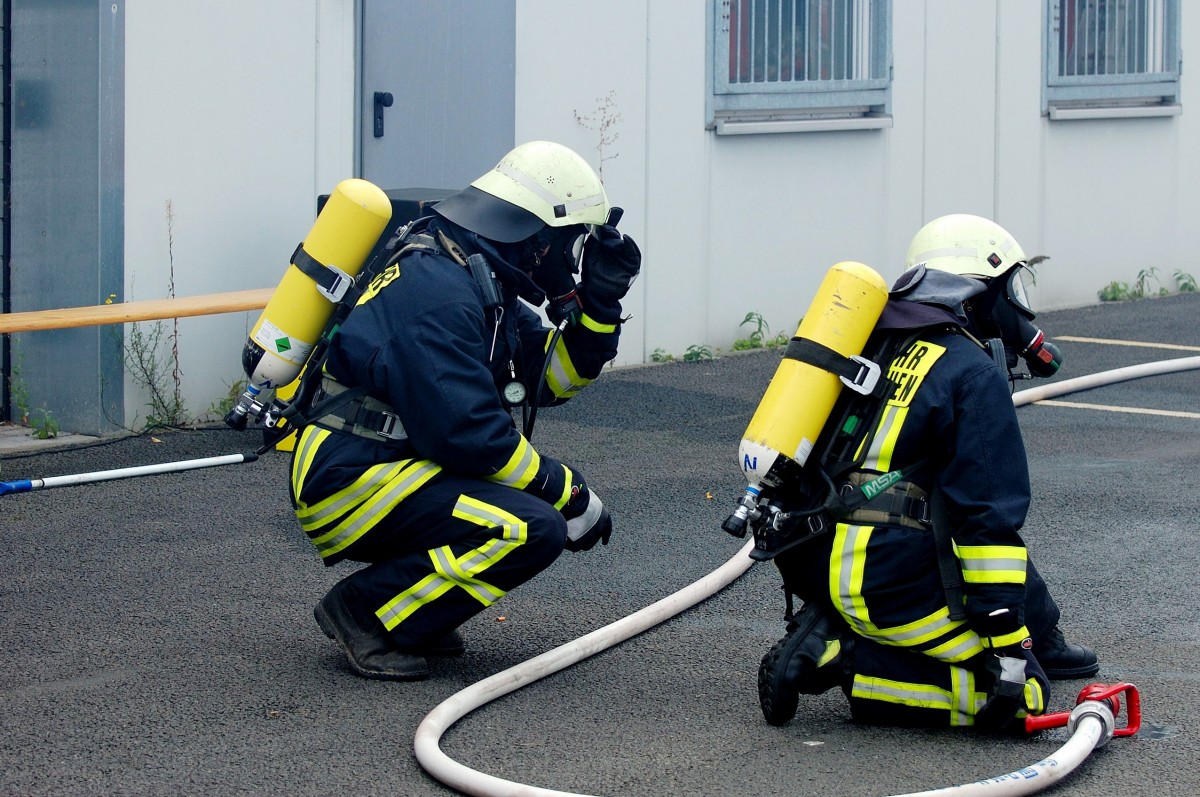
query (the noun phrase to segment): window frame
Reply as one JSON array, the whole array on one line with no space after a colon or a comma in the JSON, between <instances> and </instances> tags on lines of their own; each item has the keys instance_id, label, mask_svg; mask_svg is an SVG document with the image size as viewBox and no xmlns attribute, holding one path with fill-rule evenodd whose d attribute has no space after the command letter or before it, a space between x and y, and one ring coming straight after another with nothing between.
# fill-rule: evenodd
<instances>
[{"instance_id":1,"label":"window frame","mask_svg":"<svg viewBox=\"0 0 1200 797\"><path fill-rule=\"evenodd\" d=\"M892 59L892 0L846 0L868 4L870 11L870 31L858 33L857 37L869 51L865 54L867 68L878 72L878 76L854 79L754 81L739 83L729 81L730 47L730 13L739 0L707 0L706 83L706 127L720 135L882 128L891 127ZM861 47L851 54L860 60L864 54ZM778 2L797 4L808 0L774 0Z\"/></svg>"},{"instance_id":2,"label":"window frame","mask_svg":"<svg viewBox=\"0 0 1200 797\"><path fill-rule=\"evenodd\" d=\"M1046 0L1043 4L1043 60L1042 114L1053 120L1161 116L1173 116L1181 113L1180 96L1182 57L1180 42L1181 0L1148 0L1162 5L1164 20L1162 70L1103 74L1060 75L1060 37L1058 16L1062 0Z\"/></svg>"}]
</instances>

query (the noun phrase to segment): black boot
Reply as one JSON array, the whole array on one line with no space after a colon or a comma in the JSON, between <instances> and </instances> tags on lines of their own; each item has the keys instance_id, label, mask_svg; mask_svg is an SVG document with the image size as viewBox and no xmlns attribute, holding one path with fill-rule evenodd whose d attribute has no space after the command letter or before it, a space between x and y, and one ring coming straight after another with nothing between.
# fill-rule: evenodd
<instances>
[{"instance_id":1,"label":"black boot","mask_svg":"<svg viewBox=\"0 0 1200 797\"><path fill-rule=\"evenodd\" d=\"M796 714L799 694L819 694L841 685L846 671L846 659L851 655L852 637L841 623L811 604L806 604L788 625L787 635L772 647L761 661L758 678L760 705L768 723L778 726L784 725Z\"/></svg>"},{"instance_id":2,"label":"black boot","mask_svg":"<svg viewBox=\"0 0 1200 797\"><path fill-rule=\"evenodd\" d=\"M429 672L427 662L423 656L400 651L391 636L375 616L370 616L360 620L352 613L343 596L346 584L345 578L334 585L314 609L314 615L323 632L342 647L354 672L364 678L405 681L425 679Z\"/></svg>"},{"instance_id":3,"label":"black boot","mask_svg":"<svg viewBox=\"0 0 1200 797\"><path fill-rule=\"evenodd\" d=\"M405 652L411 652L421 656L434 657L452 657L461 656L465 651L465 643L460 633L455 629L425 644L409 649L405 647L398 648Z\"/></svg>"},{"instance_id":4,"label":"black boot","mask_svg":"<svg viewBox=\"0 0 1200 797\"><path fill-rule=\"evenodd\" d=\"M1067 642L1061 630L1056 626L1042 638L1034 640L1033 654L1049 679L1056 680L1080 679L1094 676L1100 670L1097 654L1087 647Z\"/></svg>"}]
</instances>

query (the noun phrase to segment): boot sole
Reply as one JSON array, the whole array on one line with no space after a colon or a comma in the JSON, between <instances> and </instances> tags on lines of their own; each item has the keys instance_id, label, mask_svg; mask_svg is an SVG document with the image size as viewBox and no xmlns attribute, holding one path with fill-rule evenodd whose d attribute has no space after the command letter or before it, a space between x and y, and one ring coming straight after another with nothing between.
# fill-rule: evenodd
<instances>
[{"instance_id":1,"label":"boot sole","mask_svg":"<svg viewBox=\"0 0 1200 797\"><path fill-rule=\"evenodd\" d=\"M1047 669L1043 667L1043 671L1048 679L1053 680L1072 680L1088 678L1096 675L1101 667L1097 664L1074 668Z\"/></svg>"},{"instance_id":2,"label":"boot sole","mask_svg":"<svg viewBox=\"0 0 1200 797\"><path fill-rule=\"evenodd\" d=\"M798 708L799 694L796 690L788 689L782 684L783 673L786 667L786 662L782 654L787 637L773 645L761 661L758 674L758 689L761 710L767 722L774 726L783 726L794 717Z\"/></svg>"},{"instance_id":3,"label":"boot sole","mask_svg":"<svg viewBox=\"0 0 1200 797\"><path fill-rule=\"evenodd\" d=\"M386 673L363 668L354 658L349 647L341 638L337 632L337 627L322 604L318 603L314 609L314 618L324 634L330 639L335 641L341 647L352 670L361 677L374 680L409 681L427 680L429 673L427 669L410 673L390 672Z\"/></svg>"}]
</instances>

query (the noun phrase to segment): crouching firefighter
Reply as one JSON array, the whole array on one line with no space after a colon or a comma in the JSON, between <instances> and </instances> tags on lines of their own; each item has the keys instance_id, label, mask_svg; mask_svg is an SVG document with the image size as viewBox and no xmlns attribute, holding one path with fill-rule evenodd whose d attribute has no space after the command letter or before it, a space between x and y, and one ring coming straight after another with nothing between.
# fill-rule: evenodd
<instances>
[{"instance_id":1,"label":"crouching firefighter","mask_svg":"<svg viewBox=\"0 0 1200 797\"><path fill-rule=\"evenodd\" d=\"M738 510L755 534L754 559L773 559L785 582L787 634L762 657L758 680L761 709L769 723L782 726L796 714L799 694L818 694L840 686L856 721L892 725L972 727L985 732L1019 731L1024 716L1046 710L1049 680L1089 677L1099 670L1094 652L1066 641L1059 629L1060 610L1030 559L1020 532L1032 497L1027 461L1011 393L1011 379L1052 376L1062 357L1036 326L1022 283L1026 257L1010 235L988 219L954 214L930 222L912 240L903 274L893 286L860 357L840 365L887 364L873 390L843 390L803 468L788 457ZM789 351L828 370L839 367L838 357L823 359L798 337ZM739 531L733 517L725 530Z\"/></svg>"},{"instance_id":2,"label":"crouching firefighter","mask_svg":"<svg viewBox=\"0 0 1200 797\"><path fill-rule=\"evenodd\" d=\"M611 206L599 176L578 154L556 143L534 141L514 148L491 170L397 234L388 264L373 276L323 352L320 367L310 361L306 379L317 378L317 386L303 389L291 474L292 496L298 521L327 566L348 560L367 565L337 582L313 609L321 630L343 650L354 673L371 679L412 680L428 677L428 657L463 652L458 626L549 566L565 550L580 551L608 543L613 526L609 512L578 469L535 449L529 440L537 407L563 403L588 385L616 354L622 316L621 301L640 271L641 254L635 242L614 228L621 211ZM549 298L547 315L557 326L547 328L534 310Z\"/></svg>"}]
</instances>

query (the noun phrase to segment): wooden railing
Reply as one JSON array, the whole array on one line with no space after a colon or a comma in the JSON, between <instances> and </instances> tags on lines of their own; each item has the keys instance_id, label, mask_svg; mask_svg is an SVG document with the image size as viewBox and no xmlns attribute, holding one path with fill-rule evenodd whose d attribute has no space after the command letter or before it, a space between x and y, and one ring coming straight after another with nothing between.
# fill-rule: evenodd
<instances>
[{"instance_id":1,"label":"wooden railing","mask_svg":"<svg viewBox=\"0 0 1200 797\"><path fill-rule=\"evenodd\" d=\"M91 306L0 314L0 334L30 331L60 329L235 312L264 309L275 288L266 288L189 297L179 297Z\"/></svg>"}]
</instances>

